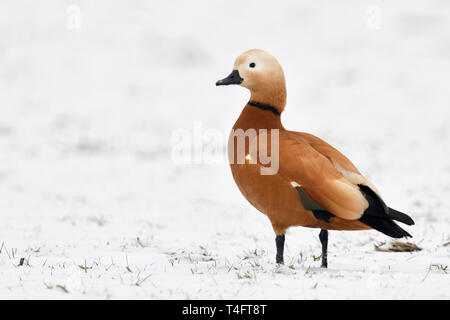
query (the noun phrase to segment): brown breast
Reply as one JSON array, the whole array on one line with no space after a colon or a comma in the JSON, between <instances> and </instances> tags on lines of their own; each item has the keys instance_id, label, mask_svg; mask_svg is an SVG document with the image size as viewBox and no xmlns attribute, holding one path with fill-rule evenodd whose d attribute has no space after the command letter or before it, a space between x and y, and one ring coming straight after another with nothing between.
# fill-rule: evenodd
<instances>
[{"instance_id":1,"label":"brown breast","mask_svg":"<svg viewBox=\"0 0 450 320\"><path fill-rule=\"evenodd\" d=\"M252 164L252 151L250 146L256 147L256 153L261 152L259 143L251 144L251 133L246 137L245 144L244 159L238 159L238 140L234 134L239 129L245 130L254 129L257 138L260 133L259 129L272 129L285 130L281 124L280 117L267 111L252 107L247 105L234 126L228 142L228 151L230 158L230 165L234 180L245 198L257 209L269 218L276 234L281 234L288 228L292 226L301 226L327 229L350 230L368 229L358 221L349 221L335 217L327 222L316 218L312 212L303 207L298 191L293 187L290 181L278 173L273 175L261 175L262 164L257 156L257 164ZM270 157L270 142L265 151Z\"/></svg>"}]
</instances>

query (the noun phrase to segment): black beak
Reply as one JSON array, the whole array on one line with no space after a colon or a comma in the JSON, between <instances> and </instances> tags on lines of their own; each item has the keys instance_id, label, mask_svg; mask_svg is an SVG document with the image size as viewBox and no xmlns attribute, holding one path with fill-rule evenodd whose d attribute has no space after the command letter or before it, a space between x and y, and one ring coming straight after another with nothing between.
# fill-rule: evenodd
<instances>
[{"instance_id":1,"label":"black beak","mask_svg":"<svg viewBox=\"0 0 450 320\"><path fill-rule=\"evenodd\" d=\"M233 70L231 74L227 77L223 79L216 82L216 86L225 85L237 84L241 84L242 83L244 79L241 78L239 74L238 70Z\"/></svg>"}]
</instances>

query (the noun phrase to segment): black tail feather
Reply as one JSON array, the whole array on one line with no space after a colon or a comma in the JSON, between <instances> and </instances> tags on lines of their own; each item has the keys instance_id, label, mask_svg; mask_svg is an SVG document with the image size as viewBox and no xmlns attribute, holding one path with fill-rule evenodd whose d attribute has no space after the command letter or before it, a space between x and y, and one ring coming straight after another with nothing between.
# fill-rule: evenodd
<instances>
[{"instance_id":1,"label":"black tail feather","mask_svg":"<svg viewBox=\"0 0 450 320\"><path fill-rule=\"evenodd\" d=\"M394 238L411 237L411 235L396 224L394 221L374 216L364 214L359 220L370 227L374 229L383 233L384 234Z\"/></svg>"},{"instance_id":2,"label":"black tail feather","mask_svg":"<svg viewBox=\"0 0 450 320\"><path fill-rule=\"evenodd\" d=\"M363 185L359 185L360 190L370 205L365 211L359 220L370 227L387 235L394 238L411 237L411 235L396 224L393 219L404 223L410 225L414 224L414 221L407 215L387 207L382 199L371 189L367 186Z\"/></svg>"},{"instance_id":3,"label":"black tail feather","mask_svg":"<svg viewBox=\"0 0 450 320\"><path fill-rule=\"evenodd\" d=\"M407 215L403 213L389 207L389 215L392 219L403 223L409 225L414 225L415 223L413 219Z\"/></svg>"}]
</instances>

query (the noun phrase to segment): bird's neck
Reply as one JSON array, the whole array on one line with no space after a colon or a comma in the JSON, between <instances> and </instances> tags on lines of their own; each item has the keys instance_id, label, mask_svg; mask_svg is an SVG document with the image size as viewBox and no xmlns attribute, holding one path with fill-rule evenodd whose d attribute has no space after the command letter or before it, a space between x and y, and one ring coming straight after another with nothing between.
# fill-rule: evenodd
<instances>
[{"instance_id":1,"label":"bird's neck","mask_svg":"<svg viewBox=\"0 0 450 320\"><path fill-rule=\"evenodd\" d=\"M266 104L260 104L254 103L251 99L249 103L245 106L234 126L233 129L241 129L245 130L252 129L258 130L259 129L284 129L284 128L281 122L280 113L273 110L269 107L273 107Z\"/></svg>"},{"instance_id":2,"label":"bird's neck","mask_svg":"<svg viewBox=\"0 0 450 320\"><path fill-rule=\"evenodd\" d=\"M278 82L274 82L270 84L264 85L259 86L257 90L253 88L251 91L251 95L250 102L258 103L262 105L266 105L271 106L277 110L281 114L284 109L286 104L287 94L284 79Z\"/></svg>"}]
</instances>

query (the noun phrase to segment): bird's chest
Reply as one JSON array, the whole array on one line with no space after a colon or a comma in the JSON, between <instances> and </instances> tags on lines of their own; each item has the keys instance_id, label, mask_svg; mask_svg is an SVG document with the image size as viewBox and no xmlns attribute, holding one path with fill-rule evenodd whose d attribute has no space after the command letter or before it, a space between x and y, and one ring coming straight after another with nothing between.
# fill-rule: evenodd
<instances>
[{"instance_id":1,"label":"bird's chest","mask_svg":"<svg viewBox=\"0 0 450 320\"><path fill-rule=\"evenodd\" d=\"M236 134L232 132L228 142L228 153L230 166L234 180L243 195L256 209L269 216L276 214L283 210L286 205L286 197L296 196L288 182L279 175L270 171L271 166L270 159L271 155L270 148L270 144L263 144L257 143L260 137L258 134L254 135L248 134L244 139L241 137L236 137Z\"/></svg>"}]
</instances>

